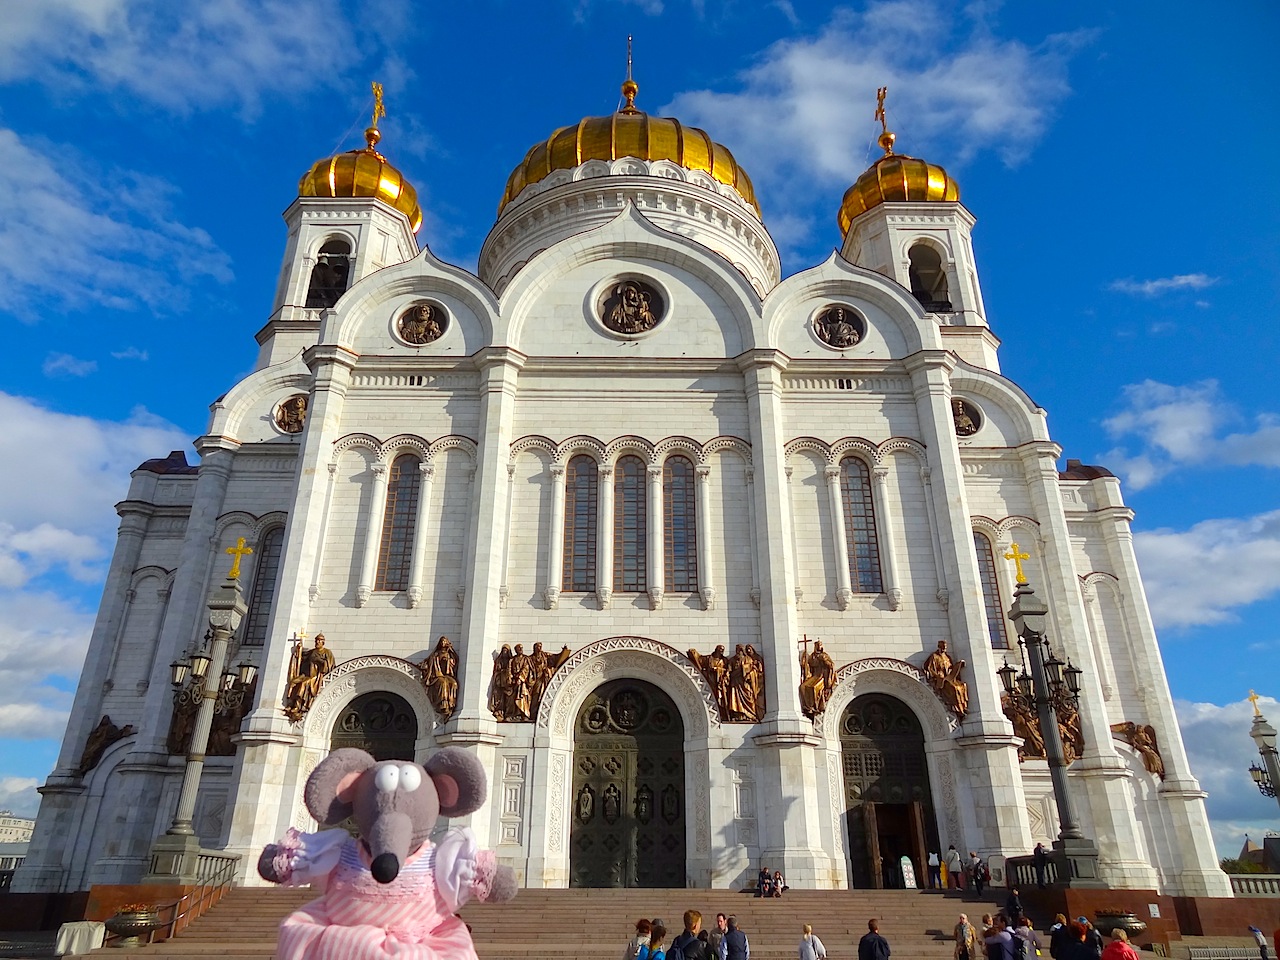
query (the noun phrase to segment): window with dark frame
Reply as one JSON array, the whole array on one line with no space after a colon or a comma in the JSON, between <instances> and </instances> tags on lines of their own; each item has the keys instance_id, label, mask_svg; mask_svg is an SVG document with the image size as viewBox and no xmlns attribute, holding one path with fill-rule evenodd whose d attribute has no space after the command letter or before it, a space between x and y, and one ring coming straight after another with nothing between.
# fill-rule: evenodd
<instances>
[{"instance_id":1,"label":"window with dark frame","mask_svg":"<svg viewBox=\"0 0 1280 960\"><path fill-rule=\"evenodd\" d=\"M614 473L614 549L613 589L618 592L644 592L647 588L647 525L646 464L640 457L626 456L618 460Z\"/></svg>"},{"instance_id":2,"label":"window with dark frame","mask_svg":"<svg viewBox=\"0 0 1280 960\"><path fill-rule=\"evenodd\" d=\"M1001 603L994 554L991 542L984 534L974 531L973 537L979 572L988 632L991 646L996 649L1009 649L1008 635L1005 626L1005 618Z\"/></svg>"},{"instance_id":3,"label":"window with dark frame","mask_svg":"<svg viewBox=\"0 0 1280 960\"><path fill-rule=\"evenodd\" d=\"M284 527L274 527L265 533L258 544L248 612L244 620L241 644L258 647L265 642L267 627L274 600L282 552Z\"/></svg>"},{"instance_id":4,"label":"window with dark frame","mask_svg":"<svg viewBox=\"0 0 1280 960\"><path fill-rule=\"evenodd\" d=\"M854 593L879 593L883 591L882 578L869 468L865 462L851 455L841 461L842 498L845 515L845 528L851 587Z\"/></svg>"},{"instance_id":5,"label":"window with dark frame","mask_svg":"<svg viewBox=\"0 0 1280 960\"><path fill-rule=\"evenodd\" d=\"M596 591L598 474L596 462L588 455L577 455L570 460L566 469L563 570L562 575L562 590L569 592L591 592Z\"/></svg>"},{"instance_id":6,"label":"window with dark frame","mask_svg":"<svg viewBox=\"0 0 1280 960\"><path fill-rule=\"evenodd\" d=\"M665 461L663 472L665 590L669 592L695 592L699 589L697 567L696 496L695 468L692 462L684 456L672 456Z\"/></svg>"},{"instance_id":7,"label":"window with dark frame","mask_svg":"<svg viewBox=\"0 0 1280 960\"><path fill-rule=\"evenodd\" d=\"M384 512L379 557L374 589L380 591L399 591L408 589L415 527L417 519L420 482L419 458L411 454L401 454L392 462L388 480L386 507Z\"/></svg>"}]
</instances>

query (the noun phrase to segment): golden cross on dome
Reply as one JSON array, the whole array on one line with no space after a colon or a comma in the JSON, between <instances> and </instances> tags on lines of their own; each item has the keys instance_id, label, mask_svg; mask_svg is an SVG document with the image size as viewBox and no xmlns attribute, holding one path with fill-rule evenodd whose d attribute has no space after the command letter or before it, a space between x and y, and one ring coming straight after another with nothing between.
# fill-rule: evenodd
<instances>
[{"instance_id":1,"label":"golden cross on dome","mask_svg":"<svg viewBox=\"0 0 1280 960\"><path fill-rule=\"evenodd\" d=\"M1249 697L1247 698L1253 705L1255 716L1261 716L1260 710L1258 706L1258 702L1261 698L1257 695L1255 691L1251 689Z\"/></svg>"},{"instance_id":2,"label":"golden cross on dome","mask_svg":"<svg viewBox=\"0 0 1280 960\"><path fill-rule=\"evenodd\" d=\"M383 85L375 80L371 85L374 96L374 106L371 124L372 128L377 128L379 119L386 116L383 99Z\"/></svg>"},{"instance_id":3,"label":"golden cross on dome","mask_svg":"<svg viewBox=\"0 0 1280 960\"><path fill-rule=\"evenodd\" d=\"M626 78L622 85L621 90L625 103L619 112L625 114L636 114L640 112L634 105L635 98L638 92L638 86L632 76L632 36L628 34L627 43L627 69Z\"/></svg>"},{"instance_id":4,"label":"golden cross on dome","mask_svg":"<svg viewBox=\"0 0 1280 960\"><path fill-rule=\"evenodd\" d=\"M887 86L878 87L877 96L877 106L874 118L882 123L882 132L887 132L887 123L884 105L887 93Z\"/></svg>"},{"instance_id":5,"label":"golden cross on dome","mask_svg":"<svg viewBox=\"0 0 1280 960\"><path fill-rule=\"evenodd\" d=\"M254 552L253 549L246 546L246 541L244 537L239 537L235 546L226 548L225 552L230 555L234 556L233 564L227 576L228 580L238 580L240 576L240 566L241 560L244 555L250 555Z\"/></svg>"},{"instance_id":6,"label":"golden cross on dome","mask_svg":"<svg viewBox=\"0 0 1280 960\"><path fill-rule=\"evenodd\" d=\"M627 71L626 80L632 80L632 43L633 39L632 35L628 35L627 44Z\"/></svg>"},{"instance_id":7,"label":"golden cross on dome","mask_svg":"<svg viewBox=\"0 0 1280 960\"><path fill-rule=\"evenodd\" d=\"M1016 583L1021 584L1025 584L1028 582L1024 574L1021 561L1030 559L1030 555L1026 553L1020 553L1018 544L1015 542L1011 543L1011 552L1003 555L1004 559L1013 561L1015 565L1016 575Z\"/></svg>"}]
</instances>

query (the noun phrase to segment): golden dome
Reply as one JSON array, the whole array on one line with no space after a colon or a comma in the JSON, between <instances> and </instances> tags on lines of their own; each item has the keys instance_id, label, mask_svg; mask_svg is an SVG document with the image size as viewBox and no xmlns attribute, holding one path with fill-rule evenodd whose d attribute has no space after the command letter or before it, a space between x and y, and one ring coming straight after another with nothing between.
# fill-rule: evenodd
<instances>
[{"instance_id":1,"label":"golden dome","mask_svg":"<svg viewBox=\"0 0 1280 960\"><path fill-rule=\"evenodd\" d=\"M844 195L838 216L842 235L847 235L851 222L861 214L883 202L920 201L959 201L959 186L942 167L916 158L893 153L894 134L886 131L878 139L886 154L863 173Z\"/></svg>"},{"instance_id":2,"label":"golden dome","mask_svg":"<svg viewBox=\"0 0 1280 960\"><path fill-rule=\"evenodd\" d=\"M369 197L381 200L408 216L413 233L417 234L422 222L422 214L415 188L374 148L382 136L376 126L365 130L366 148L347 152L316 162L301 179L299 185L299 196L335 198Z\"/></svg>"},{"instance_id":3,"label":"golden dome","mask_svg":"<svg viewBox=\"0 0 1280 960\"><path fill-rule=\"evenodd\" d=\"M589 160L611 161L632 156L647 161L667 160L687 169L704 171L718 181L731 187L760 214L750 177L738 164L728 149L712 140L704 130L683 125L675 119L649 116L633 106L638 86L629 78L623 85L624 107L612 115L585 118L574 125L558 129L545 141L534 145L511 174L498 210L498 214L529 185L538 182L554 171L572 169Z\"/></svg>"}]
</instances>

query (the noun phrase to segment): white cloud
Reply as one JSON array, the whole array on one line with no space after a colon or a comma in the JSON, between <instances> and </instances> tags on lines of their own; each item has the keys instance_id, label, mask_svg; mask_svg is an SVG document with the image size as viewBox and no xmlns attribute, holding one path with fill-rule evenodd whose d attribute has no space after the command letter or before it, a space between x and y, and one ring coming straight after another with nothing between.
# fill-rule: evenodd
<instances>
[{"instance_id":1,"label":"white cloud","mask_svg":"<svg viewBox=\"0 0 1280 960\"><path fill-rule=\"evenodd\" d=\"M1276 800L1261 795L1248 773L1249 766L1258 759L1256 746L1249 736L1253 712L1248 700L1223 705L1175 700L1175 707L1192 770L1209 795L1206 804L1219 857L1236 857L1247 832L1255 840L1260 840L1266 830L1276 828ZM1271 721L1280 717L1280 702L1264 697L1259 702L1260 709Z\"/></svg>"},{"instance_id":2,"label":"white cloud","mask_svg":"<svg viewBox=\"0 0 1280 960\"><path fill-rule=\"evenodd\" d=\"M1256 416L1253 430L1226 434L1227 426L1244 418L1222 397L1218 382L1212 379L1180 387L1149 380L1123 387L1125 407L1102 423L1104 428L1113 439L1138 445L1136 451L1122 445L1103 455L1101 459L1126 478L1128 485L1137 490L1150 485L1181 465L1203 463L1220 465L1280 467L1280 415L1266 413Z\"/></svg>"},{"instance_id":3,"label":"white cloud","mask_svg":"<svg viewBox=\"0 0 1280 960\"><path fill-rule=\"evenodd\" d=\"M1205 520L1184 531L1160 529L1135 534L1135 550L1140 561L1152 614L1158 627L1185 627L1231 622L1236 618L1232 610L1280 593L1280 509L1250 517Z\"/></svg>"},{"instance_id":4,"label":"white cloud","mask_svg":"<svg viewBox=\"0 0 1280 960\"><path fill-rule=\"evenodd\" d=\"M1111 290L1138 296L1153 297L1180 290L1201 290L1216 284L1219 279L1202 273L1194 273L1150 280L1138 281L1131 278L1114 280L1109 286ZM1196 305L1201 305L1204 301L1198 301Z\"/></svg>"},{"instance_id":5,"label":"white cloud","mask_svg":"<svg viewBox=\"0 0 1280 960\"><path fill-rule=\"evenodd\" d=\"M888 116L902 152L958 164L984 150L998 151L1007 162L1017 163L1043 134L1058 103L1069 94L1065 65L1085 34L1051 36L1036 46L995 38L985 24L961 19L929 0L885 0L858 12L840 9L816 35L784 39L767 48L741 77L739 90L729 93L704 90L680 92L664 111L709 128L760 181L771 181L770 196L778 189L827 190L832 184L848 185L875 157L874 93L879 86L889 86Z\"/></svg>"},{"instance_id":6,"label":"white cloud","mask_svg":"<svg viewBox=\"0 0 1280 960\"><path fill-rule=\"evenodd\" d=\"M0 687L6 691L5 701L0 706L0 738L31 740L61 737L67 721L72 699L71 690L79 676L94 621L93 614L78 609L58 593L0 589L0 601L6 614L0 621Z\"/></svg>"},{"instance_id":7,"label":"white cloud","mask_svg":"<svg viewBox=\"0 0 1280 960\"><path fill-rule=\"evenodd\" d=\"M93 360L82 360L65 353L51 352L46 358L42 366L42 370L45 376L52 377L66 376L83 377L96 371L98 364Z\"/></svg>"},{"instance_id":8,"label":"white cloud","mask_svg":"<svg viewBox=\"0 0 1280 960\"><path fill-rule=\"evenodd\" d=\"M0 809L7 809L19 816L34 818L39 806L40 797L36 790L38 782L34 777L0 777Z\"/></svg>"},{"instance_id":9,"label":"white cloud","mask_svg":"<svg viewBox=\"0 0 1280 960\"><path fill-rule=\"evenodd\" d=\"M130 346L122 351L112 351L111 356L116 359L121 360L135 359L144 362L149 359L149 355L146 350L142 350L134 346Z\"/></svg>"},{"instance_id":10,"label":"white cloud","mask_svg":"<svg viewBox=\"0 0 1280 960\"><path fill-rule=\"evenodd\" d=\"M232 278L229 258L203 230L188 227L174 219L169 208L174 190L169 184L134 172L102 168L95 160L76 160L72 151L22 139L15 131L0 127L0 285L6 293L4 310L31 319L37 302L84 310L95 304L124 310L142 305L161 312L184 308L193 285L204 276L225 283Z\"/></svg>"},{"instance_id":11,"label":"white cloud","mask_svg":"<svg viewBox=\"0 0 1280 960\"><path fill-rule=\"evenodd\" d=\"M61 95L78 92L116 91L179 113L230 106L251 117L259 111L264 94L291 96L329 82L362 55L354 25L363 19L357 9L349 18L339 0L313 0L302 8L290 0L204 0L197 4L178 4L148 0L42 0L38 3L5 4L5 30L0 32L0 81L35 80L47 84Z\"/></svg>"}]
</instances>

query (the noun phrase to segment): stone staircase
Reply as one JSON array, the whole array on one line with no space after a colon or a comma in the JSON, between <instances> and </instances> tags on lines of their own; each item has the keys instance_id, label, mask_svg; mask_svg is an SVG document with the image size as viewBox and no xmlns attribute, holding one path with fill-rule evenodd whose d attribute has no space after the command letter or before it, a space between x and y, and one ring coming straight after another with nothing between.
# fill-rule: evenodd
<instances>
[{"instance_id":1,"label":"stone staircase","mask_svg":"<svg viewBox=\"0 0 1280 960\"><path fill-rule=\"evenodd\" d=\"M794 960L803 922L810 922L833 960L856 960L856 943L866 930L866 920L875 916L896 957L912 960L952 960L951 932L960 911L974 918L997 909L996 900L961 899L957 894L916 891L790 891L781 899L762 900L731 891L691 889L616 890L608 889L522 889L514 901L502 905L470 904L462 911L482 960L540 960L584 953L581 945L592 944L589 952L602 960L620 956L639 916L662 918L673 936L682 930L682 913L691 908L702 911L705 926L713 924L716 911L735 914L750 941L752 960ZM221 960L268 960L273 957L278 924L283 916L315 897L310 889L245 887L233 889L217 906L175 939L130 951L136 956L154 960L215 957ZM93 952L119 956L118 951L108 949Z\"/></svg>"}]
</instances>

